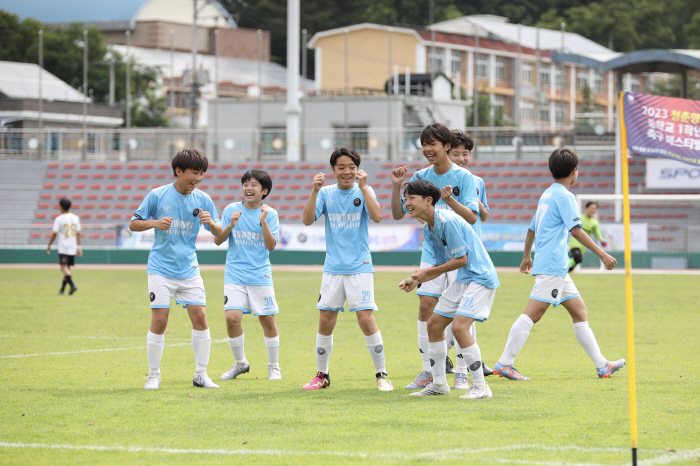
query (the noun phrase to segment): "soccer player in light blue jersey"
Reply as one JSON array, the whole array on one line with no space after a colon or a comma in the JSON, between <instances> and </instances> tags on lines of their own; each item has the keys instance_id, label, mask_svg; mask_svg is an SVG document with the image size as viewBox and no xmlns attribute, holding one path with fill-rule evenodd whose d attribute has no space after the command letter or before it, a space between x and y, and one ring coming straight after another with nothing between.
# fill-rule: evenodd
<instances>
[{"instance_id":1,"label":"soccer player in light blue jersey","mask_svg":"<svg viewBox=\"0 0 700 466\"><path fill-rule=\"evenodd\" d=\"M464 133L460 130L452 130L453 137L449 154L450 160L457 165L469 171L467 168L471 158L472 151L474 147L474 138L470 135ZM485 184L482 178L473 174L475 182L476 192L479 204L479 214L476 221L472 226L479 239L482 240L482 223L488 219L489 209L486 193ZM467 374L468 368L463 358L457 358L455 372L455 381L454 388L459 389L468 389ZM455 339L452 337L451 326L446 329L446 336L448 355L451 348L455 343ZM491 368L482 363L485 376L494 374ZM472 336L476 341L476 325L472 324L470 331Z\"/></svg>"},{"instance_id":2,"label":"soccer player in light blue jersey","mask_svg":"<svg viewBox=\"0 0 700 466\"><path fill-rule=\"evenodd\" d=\"M229 345L232 351L235 362L228 371L221 376L222 381L232 379L250 371L250 365L246 359L244 347L245 336L242 327L243 314L252 314L257 317L263 329L265 345L268 353L268 379L273 380L281 379L281 372L279 364L279 335L274 315L279 312L274 292L269 254L275 247L279 238L279 218L277 212L262 202L272 189L272 180L266 172L259 170L250 170L244 174L241 180L245 201L230 204L224 210L222 216L222 234L214 239L217 246L228 240L228 249L225 270L224 295L224 306Z\"/></svg>"},{"instance_id":3,"label":"soccer player in light blue jersey","mask_svg":"<svg viewBox=\"0 0 700 466\"><path fill-rule=\"evenodd\" d=\"M493 369L499 376L514 380L530 380L513 367L515 358L527 340L533 325L541 319L550 306L563 305L572 318L575 337L594 363L600 378L607 378L623 367L625 359L609 362L603 355L587 320L588 310L569 274L568 241L569 233L583 245L597 255L608 270L612 270L616 264L616 259L597 246L581 227L581 219L575 197L568 189L577 179L578 156L571 149L557 149L549 156L549 168L555 181L542 195L526 236L524 255L519 272L535 275L535 283L526 308L511 328L503 354ZM536 247L534 262L531 257L533 242Z\"/></svg>"},{"instance_id":4,"label":"soccer player in light blue jersey","mask_svg":"<svg viewBox=\"0 0 700 466\"><path fill-rule=\"evenodd\" d=\"M378 309L374 300L373 269L369 243L368 222L370 218L377 224L382 218L381 208L371 187L367 185L367 174L359 168L361 159L357 152L344 146L334 151L329 161L337 184L323 187L325 176L322 172L314 176L312 192L303 212L304 225L310 225L321 216L325 216L326 255L320 293L317 305L320 314L316 345L317 375L302 389L315 390L330 386L329 360L333 345L333 331L337 321L339 311L344 311L347 300L349 312L354 312L365 338L365 342L374 364L377 386L380 391L392 391L393 387L387 376L383 340L372 313Z\"/></svg>"},{"instance_id":5,"label":"soccer player in light blue jersey","mask_svg":"<svg viewBox=\"0 0 700 466\"><path fill-rule=\"evenodd\" d=\"M167 324L172 297L187 310L193 327L191 339L195 357L196 369L193 379L194 387L217 388L206 373L209 358L211 341L206 314L206 295L197 260L195 243L201 224L216 236L221 234L221 226L216 207L208 195L196 189L208 167L208 160L202 152L192 149L186 149L177 153L171 164L176 178L174 182L151 191L133 215L129 227L131 231L140 232L155 228L155 242L149 254L147 271L150 304L152 313L151 324L147 337L147 350L149 365L149 374L144 389L159 389L161 379L160 368L164 344L164 334Z\"/></svg>"},{"instance_id":6,"label":"soccer player in light blue jersey","mask_svg":"<svg viewBox=\"0 0 700 466\"><path fill-rule=\"evenodd\" d=\"M423 128L420 138L423 156L431 163L430 167L416 171L410 181L422 179L432 182L441 190L441 197L434 208L454 211L472 225L476 223L479 211L473 175L468 171L454 164L449 157L452 140L452 133L444 124L436 123ZM418 330L418 345L423 365L423 369L411 384L407 385L407 389L423 388L433 380L428 352L428 336L427 323L443 291L447 289L456 276L455 272L441 275L426 283L422 283L417 292L419 297ZM405 179L407 168L403 166L392 171L392 194L391 201L393 218L398 221L407 213L401 194L401 186ZM423 247L420 268L429 268L440 263L433 256L430 248ZM453 372L451 362L446 357L446 363L449 367L447 372Z\"/></svg>"},{"instance_id":7,"label":"soccer player in light blue jersey","mask_svg":"<svg viewBox=\"0 0 700 466\"><path fill-rule=\"evenodd\" d=\"M475 322L484 322L489 317L496 290L500 285L495 269L486 250L470 225L456 213L434 208L441 191L436 186L425 179L409 182L405 191L405 205L411 217L424 221L424 247L432 249L434 257L441 257L439 265L417 270L412 277L401 282L399 287L408 293L419 285L449 271L457 271L456 279L442 294L428 323L429 343L429 355L433 371L433 381L420 391L410 394L414 396L444 395L450 393L443 361L447 353L445 330L452 323L454 336L458 343L458 358L464 359L472 374L473 386L459 398L470 399L492 398L491 390L485 382L479 346L470 334L470 327Z\"/></svg>"}]
</instances>

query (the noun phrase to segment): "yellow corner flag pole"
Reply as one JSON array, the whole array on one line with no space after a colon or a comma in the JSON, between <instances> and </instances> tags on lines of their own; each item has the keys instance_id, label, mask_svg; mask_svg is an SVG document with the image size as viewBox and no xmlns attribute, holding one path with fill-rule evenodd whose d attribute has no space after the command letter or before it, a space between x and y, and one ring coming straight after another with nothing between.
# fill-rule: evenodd
<instances>
[{"instance_id":1,"label":"yellow corner flag pole","mask_svg":"<svg viewBox=\"0 0 700 466\"><path fill-rule=\"evenodd\" d=\"M627 136L623 110L624 98L624 92L619 92L618 115L620 127L621 161L622 177L623 199L623 214L625 245L624 255L625 269L626 313L628 353L629 388L630 416L630 429L633 466L637 466L637 446L638 442L635 361L634 330L632 273L632 266L630 232L629 178L628 161Z\"/></svg>"}]
</instances>

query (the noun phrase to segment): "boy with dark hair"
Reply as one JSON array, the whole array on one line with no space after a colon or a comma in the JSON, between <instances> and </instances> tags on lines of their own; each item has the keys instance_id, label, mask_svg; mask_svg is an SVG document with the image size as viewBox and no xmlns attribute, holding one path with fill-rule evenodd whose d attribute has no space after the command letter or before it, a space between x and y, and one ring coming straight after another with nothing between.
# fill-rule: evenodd
<instances>
[{"instance_id":1,"label":"boy with dark hair","mask_svg":"<svg viewBox=\"0 0 700 466\"><path fill-rule=\"evenodd\" d=\"M221 380L230 380L250 371L250 365L246 359L244 347L245 336L242 327L243 314L252 314L257 316L263 329L265 345L268 353L268 380L281 380L281 371L279 365L279 335L274 315L279 312L274 292L269 254L275 247L279 238L279 217L275 210L262 203L272 189L272 180L264 170L250 170L244 174L241 181L245 201L229 204L222 213L222 233L214 239L217 246L229 239L225 271L224 296L224 306L229 345L232 351L235 362L228 371L221 376Z\"/></svg>"},{"instance_id":2,"label":"boy with dark hair","mask_svg":"<svg viewBox=\"0 0 700 466\"><path fill-rule=\"evenodd\" d=\"M474 147L474 138L470 135L464 133L458 129L452 131L452 141L449 156L452 162L468 171L467 167L470 161L472 151ZM473 174L479 207L479 214L476 221L472 226L480 241L482 237L481 223L487 220L489 213L489 207L487 201L485 186L483 179ZM463 359L458 357L456 361L454 389L469 389L467 377L468 368ZM446 330L446 337L448 354L455 341L452 335L452 329L450 324ZM486 377L493 374L492 370L483 363L483 370ZM474 323L470 329L471 336L476 340L476 326ZM456 352L459 354L459 347Z\"/></svg>"},{"instance_id":3,"label":"boy with dark hair","mask_svg":"<svg viewBox=\"0 0 700 466\"><path fill-rule=\"evenodd\" d=\"M47 254L50 254L51 245L56 238L58 238L58 246L59 262L60 268L64 276L59 294L64 294L66 285L70 285L69 295L75 293L78 289L73 282L70 267L75 265L75 256L82 257L81 238L80 239L81 226L79 217L69 211L72 204L68 198L59 199L59 209L61 213L54 221L53 232L46 250Z\"/></svg>"},{"instance_id":4,"label":"boy with dark hair","mask_svg":"<svg viewBox=\"0 0 700 466\"><path fill-rule=\"evenodd\" d=\"M368 223L369 217L377 224L383 217L373 189L367 183L367 174L358 168L362 159L354 150L344 147L338 149L331 155L330 162L333 174L337 181L336 185L324 186L325 176L322 172L314 176L311 195L303 211L303 223L308 226L321 216L325 216L326 255L320 293L316 308L320 311L319 325L316 343L317 375L302 388L306 390L316 390L330 386L329 360L333 345L333 332L338 316L338 311L343 311L346 300L350 312L355 312L360 328L365 336L365 342L374 364L377 386L380 391L394 390L386 372L383 340L372 313L378 309L374 301L373 268L369 244Z\"/></svg>"},{"instance_id":5,"label":"boy with dark hair","mask_svg":"<svg viewBox=\"0 0 700 466\"><path fill-rule=\"evenodd\" d=\"M568 272L567 239L569 233L598 256L609 271L616 265L616 259L605 252L582 230L578 207L574 195L568 190L577 178L578 157L574 151L569 149L557 149L549 156L549 167L555 182L540 197L538 208L527 233L523 260L520 266L520 272L527 274L531 272L536 279L525 311L512 326L503 354L494 368L494 374L513 380L531 380L521 375L514 365L514 359L525 344L532 328L543 316L550 306L563 305L572 318L574 333L579 343L594 363L600 378L607 378L624 366L625 359L610 362L603 356L587 320L588 310ZM534 242L536 247L534 265L530 254Z\"/></svg>"},{"instance_id":6,"label":"boy with dark hair","mask_svg":"<svg viewBox=\"0 0 700 466\"><path fill-rule=\"evenodd\" d=\"M430 361L435 363L432 368L433 380L420 391L410 395L417 396L446 395L450 393L442 360L446 357L447 349L444 333L448 325L452 324L454 336L458 343L458 356L465 361L472 374L473 387L459 398L468 399L492 398L491 390L485 382L479 346L468 331L474 322L484 322L489 317L496 290L500 285L495 269L483 245L467 222L454 212L434 209L440 192L436 186L424 179L408 183L405 192L405 205L411 217L424 221L425 247L431 248L434 256L440 258L439 264L427 269L416 270L412 277L401 282L399 287L408 292L420 284L449 271L457 270L456 280L443 292L428 323Z\"/></svg>"},{"instance_id":7,"label":"boy with dark hair","mask_svg":"<svg viewBox=\"0 0 700 466\"><path fill-rule=\"evenodd\" d=\"M441 190L441 196L434 209L453 211L472 225L476 222L479 209L473 175L468 171L454 164L449 157L453 135L445 125L437 123L425 127L421 134L422 153L431 164L430 167L416 171L410 181L423 179L432 182ZM420 300L418 318L418 343L423 365L423 369L411 384L407 385L406 389L415 389L422 388L432 381L431 363L428 354L429 341L427 323L443 291L447 289L456 276L456 271L450 274L443 274L426 283L422 283L417 292ZM405 166L392 170L392 194L391 201L393 218L398 221L408 212L403 204L401 186L405 179L408 167ZM425 269L441 264L433 256L431 248L423 247L420 268ZM446 357L446 364L449 364L452 373L451 362Z\"/></svg>"},{"instance_id":8,"label":"boy with dark hair","mask_svg":"<svg viewBox=\"0 0 700 466\"><path fill-rule=\"evenodd\" d=\"M208 161L204 153L193 149L184 149L177 153L171 164L176 178L174 183L154 189L148 194L132 217L129 227L131 231L144 231L155 228L155 242L149 254L147 274L152 315L150 329L147 335L147 350L149 365L149 374L144 389L158 389L160 385L160 366L164 344L164 333L167 326L171 300L174 296L177 304L181 304L187 309L192 325L192 347L195 355L196 371L193 380L194 387L217 388L206 373L209 357L211 341L206 314L206 295L197 260L195 241L201 225L215 236L221 235L221 225L216 208L208 195L196 189L208 167Z\"/></svg>"},{"instance_id":9,"label":"boy with dark hair","mask_svg":"<svg viewBox=\"0 0 700 466\"><path fill-rule=\"evenodd\" d=\"M599 205L595 201L591 201L585 204L585 214L581 217L582 229L589 237L592 235L600 242L601 246L606 247L607 243L602 240L602 236L598 222L595 216ZM569 244L569 273L579 264L582 263L586 248L575 238L571 236Z\"/></svg>"}]
</instances>

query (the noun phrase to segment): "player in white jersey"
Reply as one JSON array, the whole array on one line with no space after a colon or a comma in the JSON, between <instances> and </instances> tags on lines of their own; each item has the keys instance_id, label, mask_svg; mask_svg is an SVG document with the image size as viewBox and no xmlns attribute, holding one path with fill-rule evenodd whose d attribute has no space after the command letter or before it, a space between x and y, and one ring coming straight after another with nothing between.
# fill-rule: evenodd
<instances>
[{"instance_id":1,"label":"player in white jersey","mask_svg":"<svg viewBox=\"0 0 700 466\"><path fill-rule=\"evenodd\" d=\"M581 227L579 210L575 197L568 189L577 179L578 158L574 151L567 149L557 149L549 156L549 168L555 181L542 195L526 236L524 255L519 271L526 274L532 273L536 278L526 309L511 328L503 354L494 368L494 374L513 380L530 380L513 367L515 358L527 340L533 325L539 321L550 306L563 305L572 318L575 337L594 363L600 378L607 378L623 367L625 359L609 362L603 355L587 320L588 310L569 274L568 241L569 232L584 246L596 254L608 270L612 270L616 264L616 259L597 246ZM533 242L536 247L534 262L531 257Z\"/></svg>"},{"instance_id":2,"label":"player in white jersey","mask_svg":"<svg viewBox=\"0 0 700 466\"><path fill-rule=\"evenodd\" d=\"M448 156L452 141L452 133L445 125L437 123L425 127L421 134L422 153L431 164L430 167L416 171L410 181L422 179L432 182L441 190L441 197L434 208L454 211L472 225L476 223L478 214L478 201L473 176L469 171L455 165ZM433 380L428 350L429 343L427 323L443 291L449 287L456 277L455 271L439 276L425 283L421 283L417 293L419 297L418 330L418 345L423 365L423 369L406 389L414 389L423 388ZM391 201L393 218L398 221L407 213L401 193L401 186L405 179L407 168L403 166L392 171L392 194ZM433 255L431 249L423 247L420 268L430 268L441 263ZM445 361L450 366L449 359ZM449 367L448 372L453 372Z\"/></svg>"},{"instance_id":3,"label":"player in white jersey","mask_svg":"<svg viewBox=\"0 0 700 466\"><path fill-rule=\"evenodd\" d=\"M449 155L451 161L462 168L466 169L470 161L472 152L474 145L474 138L470 135L464 133L460 130L452 130L453 137ZM480 241L482 237L481 224L488 219L489 210L484 181L479 177L474 175L477 198L479 203L479 214L476 221L472 226ZM468 369L466 362L458 356L455 371L455 381L454 388L460 389L468 389L467 375ZM446 335L447 347L448 355L451 348L455 343L455 340L452 336L452 327L450 324L445 331ZM483 371L485 376L493 375L493 371L489 367L482 363ZM476 325L472 324L470 331L472 338L476 341ZM456 352L459 354L459 347Z\"/></svg>"},{"instance_id":4,"label":"player in white jersey","mask_svg":"<svg viewBox=\"0 0 700 466\"><path fill-rule=\"evenodd\" d=\"M214 239L217 246L228 240L228 247L225 270L224 293L224 306L229 345L232 351L235 362L228 371L221 376L221 380L230 380L250 371L250 365L245 356L244 344L245 338L242 326L242 318L244 314L252 314L258 318L264 332L264 340L268 355L268 379L273 380L281 379L281 372L279 364L279 335L274 315L279 312L274 292L269 254L275 247L279 238L279 218L276 211L262 202L272 189L272 181L267 172L259 170L250 170L241 177L242 190L245 200L228 205L222 214L222 234Z\"/></svg>"},{"instance_id":5,"label":"player in white jersey","mask_svg":"<svg viewBox=\"0 0 700 466\"><path fill-rule=\"evenodd\" d=\"M372 313L378 309L374 300L373 269L369 243L368 222L370 218L377 224L382 218L381 208L371 187L367 185L367 174L359 168L361 159L357 151L344 147L334 151L329 161L337 184L324 187L325 175L321 173L315 175L311 195L303 211L303 221L306 226L310 225L321 216L325 216L326 255L320 293L316 307L320 312L319 324L316 343L317 375L302 389L315 390L330 386L329 360L333 345L333 331L337 321L339 311L344 311L347 300L349 312L355 312L360 328L365 336L365 342L374 365L377 386L380 391L392 391L393 387L387 376L383 340Z\"/></svg>"},{"instance_id":6,"label":"player in white jersey","mask_svg":"<svg viewBox=\"0 0 700 466\"><path fill-rule=\"evenodd\" d=\"M64 277L62 283L59 294L64 294L66 285L70 285L69 296L79 289L74 284L70 269L75 263L75 256L81 257L82 253L80 233L81 231L81 224L78 216L69 212L72 204L69 199L65 198L59 200L59 207L61 214L55 219L53 227L53 232L46 251L50 255L51 244L58 238L58 243L59 265Z\"/></svg>"},{"instance_id":7,"label":"player in white jersey","mask_svg":"<svg viewBox=\"0 0 700 466\"><path fill-rule=\"evenodd\" d=\"M480 349L469 330L474 322L485 322L489 317L496 290L500 285L497 274L488 254L473 229L463 218L451 211L433 209L440 196L440 190L426 179L409 182L405 191L405 203L411 217L424 220L424 247L432 248L434 256L444 258L441 264L430 268L417 270L410 278L401 282L399 287L408 293L419 284L448 271L457 270L456 280L443 293L428 323L430 360L436 362L433 366L433 382L411 396L445 395L450 393L442 360L446 357L445 329L452 323L455 338L459 343L459 358L466 360L475 385L459 398L468 399L491 398L492 394L484 379Z\"/></svg>"},{"instance_id":8,"label":"player in white jersey","mask_svg":"<svg viewBox=\"0 0 700 466\"><path fill-rule=\"evenodd\" d=\"M139 232L155 229L155 242L149 254L147 271L151 318L150 330L147 335L147 351L149 366L149 374L144 389L159 389L161 379L160 368L164 344L164 338L172 297L187 310L193 327L191 338L196 366L193 382L194 387L218 388L207 375L206 368L209 362L211 340L206 313L206 296L197 259L195 242L201 226L219 237L222 229L217 211L211 198L206 194L196 189L208 167L208 161L204 153L193 149L184 149L177 153L171 164L176 179L174 183L152 190L133 215L129 227L131 231Z\"/></svg>"}]
</instances>

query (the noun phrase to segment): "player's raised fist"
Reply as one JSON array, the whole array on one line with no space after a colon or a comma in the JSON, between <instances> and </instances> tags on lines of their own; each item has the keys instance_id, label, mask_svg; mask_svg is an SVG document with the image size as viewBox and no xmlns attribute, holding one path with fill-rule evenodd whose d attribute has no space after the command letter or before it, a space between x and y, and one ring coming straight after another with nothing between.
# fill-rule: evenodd
<instances>
[{"instance_id":1,"label":"player's raised fist","mask_svg":"<svg viewBox=\"0 0 700 466\"><path fill-rule=\"evenodd\" d=\"M313 192L317 192L322 188L325 181L325 174L321 173L319 173L313 177Z\"/></svg>"},{"instance_id":2,"label":"player's raised fist","mask_svg":"<svg viewBox=\"0 0 700 466\"><path fill-rule=\"evenodd\" d=\"M612 270L615 266L617 264L617 260L613 257L610 255L606 253L603 254L605 255L601 257L601 260L605 266L607 270Z\"/></svg>"},{"instance_id":3,"label":"player's raised fist","mask_svg":"<svg viewBox=\"0 0 700 466\"><path fill-rule=\"evenodd\" d=\"M358 170L356 178L358 182L358 187L361 189L367 186L367 180L368 176L366 172L365 171L360 169L361 170Z\"/></svg>"},{"instance_id":4,"label":"player's raised fist","mask_svg":"<svg viewBox=\"0 0 700 466\"><path fill-rule=\"evenodd\" d=\"M208 211L200 210L199 216L200 220L201 223L210 226L214 223L211 218L211 216L209 212Z\"/></svg>"},{"instance_id":5,"label":"player's raised fist","mask_svg":"<svg viewBox=\"0 0 700 466\"><path fill-rule=\"evenodd\" d=\"M241 216L241 211L237 211L231 214L230 224L234 227L235 227L239 220Z\"/></svg>"},{"instance_id":6,"label":"player's raised fist","mask_svg":"<svg viewBox=\"0 0 700 466\"><path fill-rule=\"evenodd\" d=\"M417 282L414 280L409 278L404 280L400 282L399 287L401 289L408 293L409 292L413 290L417 285Z\"/></svg>"},{"instance_id":7,"label":"player's raised fist","mask_svg":"<svg viewBox=\"0 0 700 466\"><path fill-rule=\"evenodd\" d=\"M261 207L260 216L260 220L261 222L265 221L270 209L269 210L269 206L265 204L264 203Z\"/></svg>"},{"instance_id":8,"label":"player's raised fist","mask_svg":"<svg viewBox=\"0 0 700 466\"><path fill-rule=\"evenodd\" d=\"M441 197L444 202L447 202L452 196L452 186L450 185L445 185L441 190Z\"/></svg>"},{"instance_id":9,"label":"player's raised fist","mask_svg":"<svg viewBox=\"0 0 700 466\"><path fill-rule=\"evenodd\" d=\"M524 258L520 266L520 272L525 274L529 274L531 270L533 262L531 258Z\"/></svg>"},{"instance_id":10,"label":"player's raised fist","mask_svg":"<svg viewBox=\"0 0 700 466\"><path fill-rule=\"evenodd\" d=\"M428 269L419 269L414 272L411 278L416 281L416 282L421 283L428 281L428 276L429 274Z\"/></svg>"},{"instance_id":11,"label":"player's raised fist","mask_svg":"<svg viewBox=\"0 0 700 466\"><path fill-rule=\"evenodd\" d=\"M155 228L159 229L160 230L168 230L171 226L173 221L173 217L163 217L157 220L156 221Z\"/></svg>"},{"instance_id":12,"label":"player's raised fist","mask_svg":"<svg viewBox=\"0 0 700 466\"><path fill-rule=\"evenodd\" d=\"M401 186L407 174L408 170L406 166L403 166L392 170L391 175L392 184L395 186Z\"/></svg>"}]
</instances>

